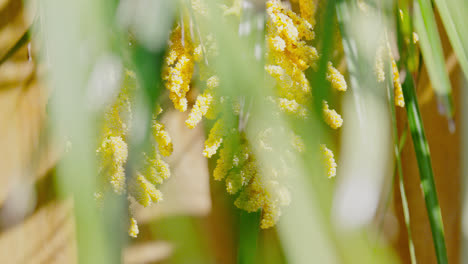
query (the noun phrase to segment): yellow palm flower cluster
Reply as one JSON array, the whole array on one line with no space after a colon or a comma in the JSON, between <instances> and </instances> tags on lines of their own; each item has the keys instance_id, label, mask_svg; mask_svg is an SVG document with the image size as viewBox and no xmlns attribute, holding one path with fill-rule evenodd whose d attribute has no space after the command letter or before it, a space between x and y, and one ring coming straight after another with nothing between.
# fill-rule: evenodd
<instances>
[{"instance_id":1,"label":"yellow palm flower cluster","mask_svg":"<svg viewBox=\"0 0 468 264\"><path fill-rule=\"evenodd\" d=\"M290 200L288 189L279 183L279 175L274 169L270 172L260 171L263 167L255 157L248 142L242 134L236 133L231 133L225 136L213 174L214 179L218 181L224 180L227 192L232 195L237 195L235 202L235 206L248 212L255 212L261 210L262 214L261 218L260 227L266 229L274 226L278 220L281 214L281 207L288 205Z\"/></svg>"},{"instance_id":2,"label":"yellow palm flower cluster","mask_svg":"<svg viewBox=\"0 0 468 264\"><path fill-rule=\"evenodd\" d=\"M215 93L214 89L219 86L219 80L217 76L212 76L207 80L206 85L207 87L203 93L197 97L196 102L191 111L188 118L185 122L188 128L193 128L202 120L203 116L207 117L209 119L214 119L216 116L216 109L214 101L215 97Z\"/></svg>"},{"instance_id":3,"label":"yellow palm flower cluster","mask_svg":"<svg viewBox=\"0 0 468 264\"><path fill-rule=\"evenodd\" d=\"M390 57L392 65L393 82L394 88L394 99L395 105L402 107L406 106L405 105L402 89L399 76L399 71L394 58L390 50Z\"/></svg>"},{"instance_id":4,"label":"yellow palm flower cluster","mask_svg":"<svg viewBox=\"0 0 468 264\"><path fill-rule=\"evenodd\" d=\"M294 109L305 109L311 95L311 86L305 75L304 71L312 65L319 58L316 49L305 42L314 39L314 32L311 24L290 10L284 8L280 1L275 0L267 1L267 13L268 17L267 26L268 58L269 64L264 68L277 82L280 109L286 112L290 112ZM302 110L300 115L304 114Z\"/></svg>"},{"instance_id":5,"label":"yellow palm flower cluster","mask_svg":"<svg viewBox=\"0 0 468 264\"><path fill-rule=\"evenodd\" d=\"M165 84L166 88L170 91L169 97L172 101L175 108L182 112L186 111L187 107L187 102L186 95L190 88L190 84L194 69L194 57L193 59L194 50L190 38L190 34L187 34L188 30L179 25L172 32L169 43L169 50L165 60L165 67L162 78L166 81Z\"/></svg>"},{"instance_id":6,"label":"yellow palm flower cluster","mask_svg":"<svg viewBox=\"0 0 468 264\"><path fill-rule=\"evenodd\" d=\"M322 152L322 155L325 161L327 170L328 178L332 178L332 177L336 176L336 169L337 165L335 161L333 152L329 149L323 144L321 144L320 148Z\"/></svg>"},{"instance_id":7,"label":"yellow palm flower cluster","mask_svg":"<svg viewBox=\"0 0 468 264\"><path fill-rule=\"evenodd\" d=\"M277 104L282 112L292 114L301 118L306 118L308 110L307 105L310 105L311 87L305 75L304 71L309 67L316 68L315 63L319 57L315 48L306 43L314 38L312 25L315 24L315 1L298 1L300 6L301 16L298 15L282 6L281 2L277 0L269 0L267 3L267 13L269 18L267 26L268 56L270 64L265 67L266 71L275 79L277 83L279 99ZM330 83L332 88L339 92L343 92L347 90L347 84L343 75L329 62L327 68L326 78ZM323 117L326 123L333 129L337 129L342 126L343 120L339 114L334 110L329 108L328 102L323 101ZM334 169L328 169L329 175L336 176L336 162ZM331 150L327 149L332 155Z\"/></svg>"},{"instance_id":8,"label":"yellow palm flower cluster","mask_svg":"<svg viewBox=\"0 0 468 264\"><path fill-rule=\"evenodd\" d=\"M131 107L132 95L136 86L135 74L127 70L122 89L113 105L106 111L101 144L97 150L98 157L100 161L99 172L103 179L103 183L100 191L95 194L96 200L102 200L104 192L110 186L116 194L124 194L127 190L126 182L128 185L128 193L129 199L134 199L143 206L148 206L162 199L162 194L156 187L171 175L168 164L160 156L169 156L172 152L172 140L162 124L157 119L163 110L158 106L153 122L153 137L155 146L149 156L145 154L146 161L141 171L129 172L125 173L125 166L128 156L128 148L127 144L129 128L131 123L132 117ZM138 233L138 226L135 218L131 217L130 221L129 232L130 236L136 237ZM126 175L131 177L126 180ZM134 212L130 212L132 216Z\"/></svg>"},{"instance_id":9,"label":"yellow palm flower cluster","mask_svg":"<svg viewBox=\"0 0 468 264\"><path fill-rule=\"evenodd\" d=\"M390 60L392 69L392 75L393 79L392 79L394 90L394 102L396 106L403 107L405 106L402 88L400 81L399 72L396 62L393 55L389 44L384 42L384 43L380 45L377 49L377 54L375 64L375 73L377 77L377 82L382 82L385 80L384 63L385 60L388 59Z\"/></svg>"}]
</instances>

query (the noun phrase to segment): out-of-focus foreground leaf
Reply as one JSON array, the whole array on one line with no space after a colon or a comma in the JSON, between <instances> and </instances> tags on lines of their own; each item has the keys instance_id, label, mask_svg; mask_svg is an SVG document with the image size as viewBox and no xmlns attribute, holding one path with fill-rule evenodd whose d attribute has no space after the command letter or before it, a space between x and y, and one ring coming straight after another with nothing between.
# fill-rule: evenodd
<instances>
[{"instance_id":1,"label":"out-of-focus foreground leaf","mask_svg":"<svg viewBox=\"0 0 468 264\"><path fill-rule=\"evenodd\" d=\"M468 78L468 36L465 32L466 25L468 21L466 16L468 13L468 1L462 0L436 0L435 2L436 4L452 46L458 58L458 61L466 77Z\"/></svg>"},{"instance_id":2,"label":"out-of-focus foreground leaf","mask_svg":"<svg viewBox=\"0 0 468 264\"><path fill-rule=\"evenodd\" d=\"M403 85L403 90L409 125L416 154L423 193L425 200L428 215L432 233L433 240L438 262L440 264L448 263L447 256L442 218L440 207L437 196L428 142L427 142L421 117L417 100L412 76L408 74Z\"/></svg>"},{"instance_id":3,"label":"out-of-focus foreground leaf","mask_svg":"<svg viewBox=\"0 0 468 264\"><path fill-rule=\"evenodd\" d=\"M435 18L430 0L418 0L419 6L416 2L414 8L414 18L415 28L419 36L419 41L423 56L429 75L433 87L441 105L443 113L450 119L454 116L454 109L452 95L452 90L448 74L445 65L444 55Z\"/></svg>"}]
</instances>

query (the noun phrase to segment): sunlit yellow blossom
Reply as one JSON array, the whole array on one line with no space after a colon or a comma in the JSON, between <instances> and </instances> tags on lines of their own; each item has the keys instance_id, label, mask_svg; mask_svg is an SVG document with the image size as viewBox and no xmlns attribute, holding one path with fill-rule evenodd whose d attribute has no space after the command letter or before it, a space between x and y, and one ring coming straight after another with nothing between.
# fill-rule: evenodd
<instances>
[{"instance_id":1,"label":"sunlit yellow blossom","mask_svg":"<svg viewBox=\"0 0 468 264\"><path fill-rule=\"evenodd\" d=\"M329 82L331 82L332 87L337 90L340 91L346 91L347 89L347 85L344 76L335 68L333 66L331 62L329 62L328 65L328 69L326 77Z\"/></svg>"},{"instance_id":2,"label":"sunlit yellow blossom","mask_svg":"<svg viewBox=\"0 0 468 264\"><path fill-rule=\"evenodd\" d=\"M163 181L170 177L170 172L169 165L157 154L155 158L153 159L148 160L148 167L146 177L151 183L155 185L164 183L163 182Z\"/></svg>"},{"instance_id":3,"label":"sunlit yellow blossom","mask_svg":"<svg viewBox=\"0 0 468 264\"><path fill-rule=\"evenodd\" d=\"M294 100L289 100L285 98L279 98L278 100L278 104L280 108L281 111L288 113L297 115L298 117L305 118L307 115L307 111L305 107L299 104Z\"/></svg>"},{"instance_id":4,"label":"sunlit yellow blossom","mask_svg":"<svg viewBox=\"0 0 468 264\"><path fill-rule=\"evenodd\" d=\"M128 156L128 150L126 142L119 136L115 137L111 137L113 136L107 138L102 142L101 147L96 151L101 155L102 159L102 165L104 170L106 170L110 177L110 182L115 192L119 194L123 193L125 188L125 177L124 166Z\"/></svg>"},{"instance_id":5,"label":"sunlit yellow blossom","mask_svg":"<svg viewBox=\"0 0 468 264\"><path fill-rule=\"evenodd\" d=\"M164 125L157 121L158 120L153 120L153 127L152 125L153 131L153 136L158 145L159 150L162 156L169 156L172 152L173 151L173 147L172 140L168 133L165 129Z\"/></svg>"},{"instance_id":6,"label":"sunlit yellow blossom","mask_svg":"<svg viewBox=\"0 0 468 264\"><path fill-rule=\"evenodd\" d=\"M146 207L151 205L153 202L157 202L162 200L162 195L160 191L141 174L138 172L129 187L129 191L131 195L135 198L137 202Z\"/></svg>"},{"instance_id":7,"label":"sunlit yellow blossom","mask_svg":"<svg viewBox=\"0 0 468 264\"><path fill-rule=\"evenodd\" d=\"M284 40L279 36L274 36L276 37L269 37L268 39L268 43L270 46L270 48L276 51L281 52L279 51L284 51L286 47L286 44Z\"/></svg>"},{"instance_id":8,"label":"sunlit yellow blossom","mask_svg":"<svg viewBox=\"0 0 468 264\"><path fill-rule=\"evenodd\" d=\"M336 176L336 171L337 165L334 158L333 152L329 149L323 144L320 145L322 146L320 146L327 170L328 178L332 178L332 177Z\"/></svg>"},{"instance_id":9,"label":"sunlit yellow blossom","mask_svg":"<svg viewBox=\"0 0 468 264\"><path fill-rule=\"evenodd\" d=\"M217 121L214 125L210 131L208 138L205 142L203 153L204 156L209 158L214 155L221 144L222 143L225 130L224 124L224 120L221 118L217 120Z\"/></svg>"},{"instance_id":10,"label":"sunlit yellow blossom","mask_svg":"<svg viewBox=\"0 0 468 264\"><path fill-rule=\"evenodd\" d=\"M300 7L301 17L305 19L313 26L314 26L315 22L315 9L316 11L315 1L311 0L299 0Z\"/></svg>"},{"instance_id":11,"label":"sunlit yellow blossom","mask_svg":"<svg viewBox=\"0 0 468 264\"><path fill-rule=\"evenodd\" d=\"M136 219L133 217L130 218L130 223L128 231L129 236L133 237L137 237L137 236L139 233L139 231Z\"/></svg>"},{"instance_id":12,"label":"sunlit yellow blossom","mask_svg":"<svg viewBox=\"0 0 468 264\"><path fill-rule=\"evenodd\" d=\"M323 101L323 114L325 122L331 127L331 128L336 129L342 126L343 122L343 120L339 114L334 110L333 109L329 109L328 103L325 101Z\"/></svg>"},{"instance_id":13,"label":"sunlit yellow blossom","mask_svg":"<svg viewBox=\"0 0 468 264\"><path fill-rule=\"evenodd\" d=\"M187 109L187 100L185 97L190 88L190 83L194 69L192 53L193 55L193 48L190 42L189 34L185 34L182 38L182 31L180 26L177 26L171 34L170 42L168 54L166 57L166 64L164 69L162 78L165 80L165 86L170 92L169 97L173 102L175 108L182 112Z\"/></svg>"},{"instance_id":14,"label":"sunlit yellow blossom","mask_svg":"<svg viewBox=\"0 0 468 264\"><path fill-rule=\"evenodd\" d=\"M273 65L267 65L266 67L265 65L265 70L276 79L279 83L279 85L285 89L292 87L293 83L292 79L281 66Z\"/></svg>"},{"instance_id":15,"label":"sunlit yellow blossom","mask_svg":"<svg viewBox=\"0 0 468 264\"><path fill-rule=\"evenodd\" d=\"M186 126L192 129L193 128L202 120L202 117L206 115L212 103L213 99L214 99L212 93L208 90L203 93L204 94L198 95L196 102L191 111L188 118L185 122Z\"/></svg>"},{"instance_id":16,"label":"sunlit yellow blossom","mask_svg":"<svg viewBox=\"0 0 468 264\"><path fill-rule=\"evenodd\" d=\"M392 56L391 58L392 68L393 77L394 93L394 97L395 105L402 107L406 106L405 105L402 89L402 87L399 78L399 72L395 61Z\"/></svg>"},{"instance_id":17,"label":"sunlit yellow blossom","mask_svg":"<svg viewBox=\"0 0 468 264\"><path fill-rule=\"evenodd\" d=\"M312 25L310 23L293 12L283 7L280 1L274 0L267 1L267 12L268 16L267 27L267 40L269 48L268 55L268 64L264 69L276 80L278 89L278 95L286 100L300 104L307 103L311 95L311 86L304 72L307 68L314 65L318 58L318 54L315 48L309 45L304 41L313 39ZM285 105L283 101L284 110L294 110L293 104ZM300 115L304 116L305 112L300 110Z\"/></svg>"}]
</instances>

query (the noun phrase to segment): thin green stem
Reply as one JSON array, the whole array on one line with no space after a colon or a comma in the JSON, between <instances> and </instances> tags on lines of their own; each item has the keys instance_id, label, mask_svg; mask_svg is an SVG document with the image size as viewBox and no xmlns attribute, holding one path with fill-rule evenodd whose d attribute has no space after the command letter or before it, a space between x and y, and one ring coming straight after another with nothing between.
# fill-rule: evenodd
<instances>
[{"instance_id":1,"label":"thin green stem","mask_svg":"<svg viewBox=\"0 0 468 264\"><path fill-rule=\"evenodd\" d=\"M422 188L430 224L437 258L439 264L443 264L448 263L441 211L438 200L437 195L432 167L430 153L428 143L425 134L422 119L420 113L414 86L414 82L411 74L408 74L403 85L403 90L407 113L409 124L417 159Z\"/></svg>"},{"instance_id":2,"label":"thin green stem","mask_svg":"<svg viewBox=\"0 0 468 264\"><path fill-rule=\"evenodd\" d=\"M238 246L238 255L237 264L252 264L256 263L256 253L258 236L259 232L260 212L249 213L244 211L240 213L239 235Z\"/></svg>"}]
</instances>

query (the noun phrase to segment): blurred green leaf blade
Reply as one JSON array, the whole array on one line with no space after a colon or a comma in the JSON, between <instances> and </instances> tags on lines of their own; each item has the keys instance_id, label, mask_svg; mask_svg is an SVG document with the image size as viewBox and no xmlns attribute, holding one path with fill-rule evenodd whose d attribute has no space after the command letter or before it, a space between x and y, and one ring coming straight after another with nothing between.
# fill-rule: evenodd
<instances>
[{"instance_id":1,"label":"blurred green leaf blade","mask_svg":"<svg viewBox=\"0 0 468 264\"><path fill-rule=\"evenodd\" d=\"M452 118L454 114L454 109L452 95L452 90L448 74L445 65L444 55L440 38L435 18L430 0L418 0L419 5L415 2L414 9L414 18L415 28L419 36L420 45L431 83L438 98L443 107L444 113L448 118Z\"/></svg>"},{"instance_id":2,"label":"blurred green leaf blade","mask_svg":"<svg viewBox=\"0 0 468 264\"><path fill-rule=\"evenodd\" d=\"M466 18L466 14L468 14L468 1L462 0L436 0L435 2L451 44L457 57L461 67L466 77L468 78L468 36L464 33L466 25L468 21Z\"/></svg>"},{"instance_id":3,"label":"blurred green leaf blade","mask_svg":"<svg viewBox=\"0 0 468 264\"><path fill-rule=\"evenodd\" d=\"M448 263L442 217L440 207L437 196L429 148L425 134L422 120L416 96L413 79L411 75L408 75L403 85L403 90L409 125L416 155L424 198L431 228L433 240L437 258L439 264L443 264Z\"/></svg>"}]
</instances>

